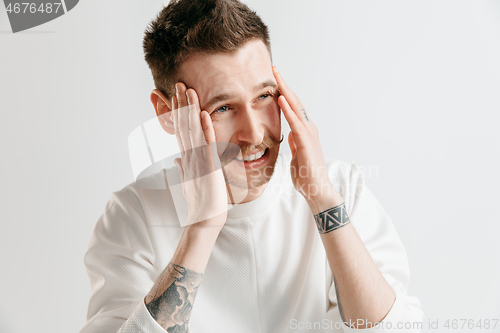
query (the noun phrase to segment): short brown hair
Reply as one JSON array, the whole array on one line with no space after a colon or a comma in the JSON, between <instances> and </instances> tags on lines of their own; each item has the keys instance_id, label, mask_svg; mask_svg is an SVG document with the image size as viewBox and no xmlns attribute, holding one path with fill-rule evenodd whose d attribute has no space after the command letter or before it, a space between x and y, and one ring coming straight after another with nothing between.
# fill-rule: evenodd
<instances>
[{"instance_id":1,"label":"short brown hair","mask_svg":"<svg viewBox=\"0 0 500 333\"><path fill-rule=\"evenodd\" d=\"M237 0L173 0L163 8L149 25L145 32L143 40L143 47L146 61L151 69L155 86L169 99L174 95L174 86L176 82L180 63L189 55L195 53L205 53L234 52L248 40L254 38L258 38L262 40L271 54L268 28L255 12Z\"/></svg>"}]
</instances>

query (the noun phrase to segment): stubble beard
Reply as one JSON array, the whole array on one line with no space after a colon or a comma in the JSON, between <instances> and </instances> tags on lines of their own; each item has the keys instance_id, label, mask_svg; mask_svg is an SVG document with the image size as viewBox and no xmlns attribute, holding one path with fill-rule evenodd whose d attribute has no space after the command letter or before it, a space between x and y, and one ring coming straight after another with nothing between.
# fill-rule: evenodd
<instances>
[{"instance_id":1,"label":"stubble beard","mask_svg":"<svg viewBox=\"0 0 500 333\"><path fill-rule=\"evenodd\" d=\"M223 172L226 184L227 187L232 186L242 189L246 189L251 190L262 186L270 181L274 173L279 152L279 147L283 139L283 135L281 140L277 140L273 137L265 137L263 143L257 147L253 146L244 146L240 148L243 155L244 154L257 148L266 148L270 151L265 153L269 155L269 160L272 162L261 168L245 170L244 175L243 171L235 173L223 168Z\"/></svg>"}]
</instances>

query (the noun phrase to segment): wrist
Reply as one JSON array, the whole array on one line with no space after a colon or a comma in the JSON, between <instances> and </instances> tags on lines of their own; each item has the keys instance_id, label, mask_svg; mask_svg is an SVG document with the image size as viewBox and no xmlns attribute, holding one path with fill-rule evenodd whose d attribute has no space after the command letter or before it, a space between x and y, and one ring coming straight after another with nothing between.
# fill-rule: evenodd
<instances>
[{"instance_id":1,"label":"wrist","mask_svg":"<svg viewBox=\"0 0 500 333\"><path fill-rule=\"evenodd\" d=\"M332 184L328 181L321 181L320 186L317 185L313 186L312 185L307 187L307 191L301 191L302 194L310 208L313 214L315 215L326 210L344 203L344 199L334 188Z\"/></svg>"},{"instance_id":2,"label":"wrist","mask_svg":"<svg viewBox=\"0 0 500 333\"><path fill-rule=\"evenodd\" d=\"M306 200L313 214L316 215L324 211L339 205L345 202L344 201L343 197L337 193L331 193L318 196L307 199Z\"/></svg>"},{"instance_id":3,"label":"wrist","mask_svg":"<svg viewBox=\"0 0 500 333\"><path fill-rule=\"evenodd\" d=\"M188 235L193 238L201 237L204 238L213 236L216 238L222 229L226 220L219 217L217 218L213 218L198 222L186 225L184 228L184 234Z\"/></svg>"},{"instance_id":4,"label":"wrist","mask_svg":"<svg viewBox=\"0 0 500 333\"><path fill-rule=\"evenodd\" d=\"M207 212L199 211L192 213L190 212L188 215L187 222L185 227L195 228L202 229L207 229L211 228L213 229L222 228L226 221L227 217L227 205L222 212L218 214L215 212Z\"/></svg>"},{"instance_id":5,"label":"wrist","mask_svg":"<svg viewBox=\"0 0 500 333\"><path fill-rule=\"evenodd\" d=\"M171 262L193 270L197 272L203 273L223 225L213 225L208 224L202 225L205 221L186 226L184 228L175 253L174 254Z\"/></svg>"}]
</instances>

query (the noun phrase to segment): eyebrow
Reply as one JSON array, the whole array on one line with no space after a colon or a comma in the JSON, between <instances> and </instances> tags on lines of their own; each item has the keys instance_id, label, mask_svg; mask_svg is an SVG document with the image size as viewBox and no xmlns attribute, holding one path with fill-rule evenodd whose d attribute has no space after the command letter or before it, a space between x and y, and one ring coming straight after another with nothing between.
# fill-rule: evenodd
<instances>
[{"instance_id":1,"label":"eyebrow","mask_svg":"<svg viewBox=\"0 0 500 333\"><path fill-rule=\"evenodd\" d=\"M238 97L238 93L221 93L211 98L202 108L202 110L209 110L211 107L220 102ZM267 87L271 87L276 89L278 88L277 84L270 80L267 80L259 84L254 87L254 92L255 92Z\"/></svg>"}]
</instances>

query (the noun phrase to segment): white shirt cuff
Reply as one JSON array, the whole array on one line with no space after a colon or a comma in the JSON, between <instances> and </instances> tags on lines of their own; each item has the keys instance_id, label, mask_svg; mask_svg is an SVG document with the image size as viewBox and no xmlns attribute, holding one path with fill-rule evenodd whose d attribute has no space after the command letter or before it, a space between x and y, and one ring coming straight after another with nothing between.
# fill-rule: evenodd
<instances>
[{"instance_id":1,"label":"white shirt cuff","mask_svg":"<svg viewBox=\"0 0 500 333\"><path fill-rule=\"evenodd\" d=\"M134 332L155 333L164 333L166 332L156 321L151 315L145 305L144 300L142 300L128 319L120 329L117 333L130 333Z\"/></svg>"}]
</instances>

